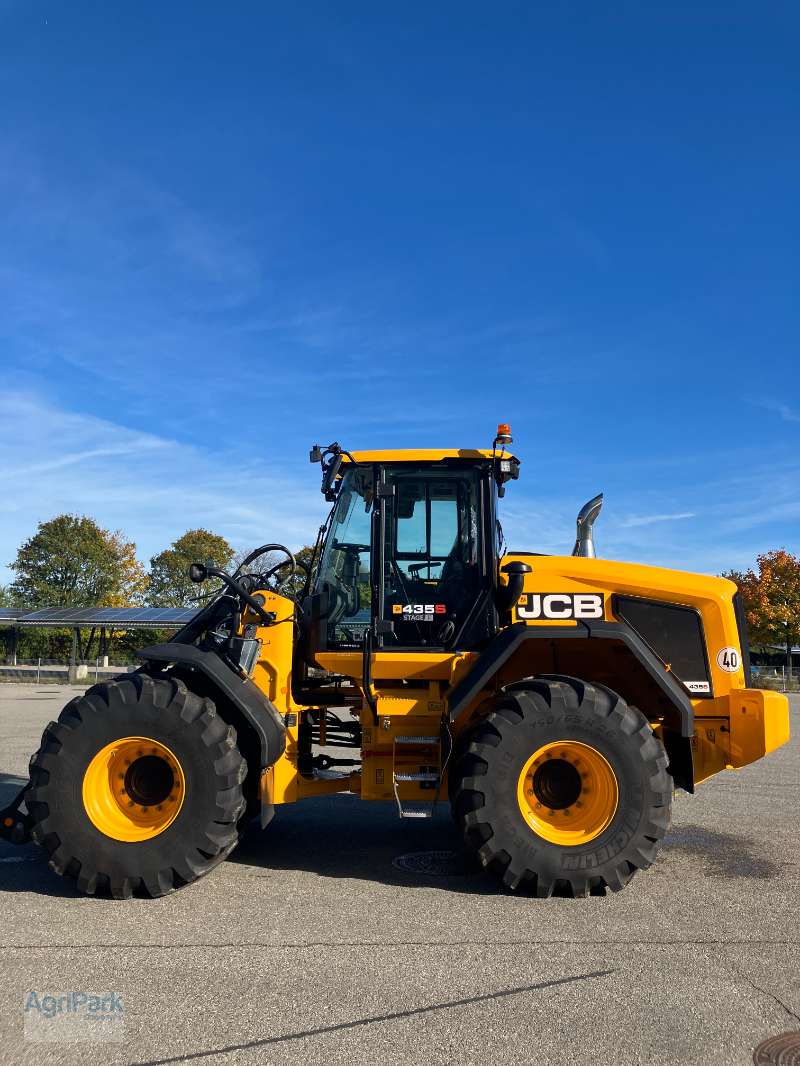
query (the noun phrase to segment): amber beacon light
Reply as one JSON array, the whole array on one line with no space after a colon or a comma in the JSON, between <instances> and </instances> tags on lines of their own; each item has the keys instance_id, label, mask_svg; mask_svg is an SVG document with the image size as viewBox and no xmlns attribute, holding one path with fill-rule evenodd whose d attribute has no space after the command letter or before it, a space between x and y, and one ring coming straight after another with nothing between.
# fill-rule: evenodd
<instances>
[{"instance_id":1,"label":"amber beacon light","mask_svg":"<svg viewBox=\"0 0 800 1066\"><path fill-rule=\"evenodd\" d=\"M497 434L495 443L501 443L505 444L509 443L513 443L510 427L508 424L499 424L497 428Z\"/></svg>"}]
</instances>

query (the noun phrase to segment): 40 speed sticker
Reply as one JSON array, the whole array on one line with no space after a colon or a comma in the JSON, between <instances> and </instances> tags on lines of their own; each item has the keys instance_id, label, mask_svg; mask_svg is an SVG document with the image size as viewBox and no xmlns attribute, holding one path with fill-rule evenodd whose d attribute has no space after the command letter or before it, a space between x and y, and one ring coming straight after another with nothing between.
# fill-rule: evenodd
<instances>
[{"instance_id":1,"label":"40 speed sticker","mask_svg":"<svg viewBox=\"0 0 800 1066\"><path fill-rule=\"evenodd\" d=\"M725 672L731 674L739 671L741 664L740 652L736 648L728 646L719 651L716 657L716 661L719 668Z\"/></svg>"},{"instance_id":2,"label":"40 speed sticker","mask_svg":"<svg viewBox=\"0 0 800 1066\"><path fill-rule=\"evenodd\" d=\"M516 609L518 620L546 619L551 620L578 619L602 619L604 615L603 597L599 594L572 593L568 594L540 594L528 593L521 597Z\"/></svg>"}]
</instances>

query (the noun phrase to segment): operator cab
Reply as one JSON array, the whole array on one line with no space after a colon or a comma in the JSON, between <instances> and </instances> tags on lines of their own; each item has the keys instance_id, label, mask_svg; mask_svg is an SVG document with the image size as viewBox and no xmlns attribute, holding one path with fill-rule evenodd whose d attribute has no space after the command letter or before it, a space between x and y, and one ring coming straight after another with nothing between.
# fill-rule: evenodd
<instances>
[{"instance_id":1,"label":"operator cab","mask_svg":"<svg viewBox=\"0 0 800 1066\"><path fill-rule=\"evenodd\" d=\"M518 474L518 460L496 447L494 451L411 451L360 453L333 452L323 468L323 491L335 501L313 590L324 622L314 641L317 651L351 650L361 647L368 632L383 649L439 651L454 648L480 648L498 629L492 594L496 584L499 544L496 501L498 487Z\"/></svg>"}]
</instances>

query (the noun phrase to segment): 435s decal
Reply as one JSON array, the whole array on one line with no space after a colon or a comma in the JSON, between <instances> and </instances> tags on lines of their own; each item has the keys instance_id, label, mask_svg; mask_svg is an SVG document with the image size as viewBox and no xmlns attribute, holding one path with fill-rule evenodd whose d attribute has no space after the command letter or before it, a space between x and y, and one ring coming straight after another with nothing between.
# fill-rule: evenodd
<instances>
[{"instance_id":1,"label":"435s decal","mask_svg":"<svg viewBox=\"0 0 800 1066\"><path fill-rule=\"evenodd\" d=\"M436 614L440 616L445 614L447 610L446 605L442 604L409 604L405 605L395 604L391 607L394 615L402 615L404 620L408 621L425 622L434 622Z\"/></svg>"}]
</instances>

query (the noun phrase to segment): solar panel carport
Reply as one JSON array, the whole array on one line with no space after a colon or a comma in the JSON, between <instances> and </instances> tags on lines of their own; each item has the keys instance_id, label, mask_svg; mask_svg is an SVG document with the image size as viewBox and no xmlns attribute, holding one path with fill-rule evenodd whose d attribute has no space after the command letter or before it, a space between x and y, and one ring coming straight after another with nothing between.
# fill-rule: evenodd
<instances>
[{"instance_id":1,"label":"solar panel carport","mask_svg":"<svg viewBox=\"0 0 800 1066\"><path fill-rule=\"evenodd\" d=\"M18 613L14 624L23 627L31 626L88 628L95 627L118 629L145 628L152 629L168 628L173 629L183 626L197 615L199 609L153 608L115 608L91 607L87 608L49 608L27 613Z\"/></svg>"}]
</instances>

